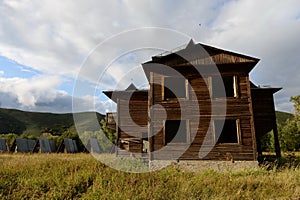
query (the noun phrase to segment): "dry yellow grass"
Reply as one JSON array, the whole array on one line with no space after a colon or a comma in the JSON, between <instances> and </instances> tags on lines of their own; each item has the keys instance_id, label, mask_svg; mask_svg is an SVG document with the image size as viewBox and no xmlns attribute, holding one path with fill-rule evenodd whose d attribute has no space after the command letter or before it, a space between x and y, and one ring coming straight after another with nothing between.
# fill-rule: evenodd
<instances>
[{"instance_id":1,"label":"dry yellow grass","mask_svg":"<svg viewBox=\"0 0 300 200\"><path fill-rule=\"evenodd\" d=\"M278 199L300 199L300 169L293 164L288 164L290 158L286 157L282 167L278 169L269 162L268 169L263 167L259 169L232 173L220 173L212 171L204 171L196 173L182 172L178 168L171 166L163 170L150 173L134 174L126 173L115 170L105 166L88 154L0 154L0 198L3 199L108 199ZM300 159L294 155L294 159Z\"/></svg>"}]
</instances>

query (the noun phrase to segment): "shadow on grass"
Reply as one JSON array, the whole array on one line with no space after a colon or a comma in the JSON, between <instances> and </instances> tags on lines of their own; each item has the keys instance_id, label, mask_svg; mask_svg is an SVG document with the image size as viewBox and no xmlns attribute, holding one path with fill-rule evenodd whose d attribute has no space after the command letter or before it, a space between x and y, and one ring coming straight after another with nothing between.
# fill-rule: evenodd
<instances>
[{"instance_id":1,"label":"shadow on grass","mask_svg":"<svg viewBox=\"0 0 300 200\"><path fill-rule=\"evenodd\" d=\"M259 164L259 166L264 167L269 170L273 169L277 169L296 168L300 168L300 152L285 152L287 153L283 153L281 158L277 158L276 155L267 153L268 154L263 155L258 158Z\"/></svg>"}]
</instances>

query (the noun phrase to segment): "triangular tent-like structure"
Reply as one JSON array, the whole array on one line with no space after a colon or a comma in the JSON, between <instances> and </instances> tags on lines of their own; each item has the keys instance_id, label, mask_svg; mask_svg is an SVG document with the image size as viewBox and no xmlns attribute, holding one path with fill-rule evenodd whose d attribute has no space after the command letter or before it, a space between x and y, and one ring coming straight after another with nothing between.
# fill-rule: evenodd
<instances>
[{"instance_id":1,"label":"triangular tent-like structure","mask_svg":"<svg viewBox=\"0 0 300 200\"><path fill-rule=\"evenodd\" d=\"M15 152L16 151L20 153L24 153L35 152L37 151L37 141L35 140L23 138L16 138L16 140L14 141L12 146L10 150L11 152Z\"/></svg>"},{"instance_id":2,"label":"triangular tent-like structure","mask_svg":"<svg viewBox=\"0 0 300 200\"><path fill-rule=\"evenodd\" d=\"M88 141L87 145L86 146L87 150L91 153L95 153L99 154L103 151L102 150L97 139L98 138L90 138Z\"/></svg>"},{"instance_id":3,"label":"triangular tent-like structure","mask_svg":"<svg viewBox=\"0 0 300 200\"><path fill-rule=\"evenodd\" d=\"M0 139L0 152L7 152L9 150L8 145L5 139L1 138Z\"/></svg>"},{"instance_id":4,"label":"triangular tent-like structure","mask_svg":"<svg viewBox=\"0 0 300 200\"><path fill-rule=\"evenodd\" d=\"M39 139L40 151L42 153L55 153L56 151L56 145L54 140L44 139Z\"/></svg>"},{"instance_id":5,"label":"triangular tent-like structure","mask_svg":"<svg viewBox=\"0 0 300 200\"><path fill-rule=\"evenodd\" d=\"M57 152L64 153L76 153L78 152L78 148L77 145L76 140L75 140L68 138L64 138L62 142L59 147Z\"/></svg>"}]
</instances>

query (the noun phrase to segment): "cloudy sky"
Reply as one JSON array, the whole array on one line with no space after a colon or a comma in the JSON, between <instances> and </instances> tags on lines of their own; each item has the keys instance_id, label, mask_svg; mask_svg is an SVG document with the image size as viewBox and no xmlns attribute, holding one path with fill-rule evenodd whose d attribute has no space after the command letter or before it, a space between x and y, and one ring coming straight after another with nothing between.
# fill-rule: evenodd
<instances>
[{"instance_id":1,"label":"cloudy sky","mask_svg":"<svg viewBox=\"0 0 300 200\"><path fill-rule=\"evenodd\" d=\"M131 81L140 87L146 87L145 78L141 72L139 63L150 59L151 55L175 48L187 42L191 38L199 42L256 57L261 59L250 75L253 82L260 85L268 85L284 88L275 95L277 110L292 112L293 107L289 100L290 96L300 95L299 85L300 81L300 63L298 59L300 52L300 0L188 0L184 1L176 0L116 0L112 1L86 0L68 0L64 1L52 0L1 0L0 5L0 107L15 108L25 110L49 112L72 112L72 98L77 102L75 111L96 109L102 113L112 108L111 103L100 94L102 90L124 88ZM123 77L124 73L129 76Z\"/></svg>"}]
</instances>

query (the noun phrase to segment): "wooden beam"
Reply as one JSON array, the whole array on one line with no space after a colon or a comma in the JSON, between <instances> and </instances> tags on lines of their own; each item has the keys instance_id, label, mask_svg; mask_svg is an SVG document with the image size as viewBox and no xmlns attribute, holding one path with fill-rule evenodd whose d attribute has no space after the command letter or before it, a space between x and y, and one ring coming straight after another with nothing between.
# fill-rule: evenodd
<instances>
[{"instance_id":1,"label":"wooden beam","mask_svg":"<svg viewBox=\"0 0 300 200\"><path fill-rule=\"evenodd\" d=\"M261 157L262 155L262 151L260 138L255 138L258 140L256 141L257 143L256 142L257 146L258 157Z\"/></svg>"},{"instance_id":2,"label":"wooden beam","mask_svg":"<svg viewBox=\"0 0 300 200\"><path fill-rule=\"evenodd\" d=\"M274 145L275 149L276 157L279 158L281 157L281 153L279 141L278 134L277 124L276 119L276 115L274 101L274 97L273 100L273 105L272 103L273 111L273 127L274 141Z\"/></svg>"},{"instance_id":3,"label":"wooden beam","mask_svg":"<svg viewBox=\"0 0 300 200\"><path fill-rule=\"evenodd\" d=\"M254 119L254 115L252 102L251 89L249 76L247 74L246 78L247 88L247 92L249 100L249 108L251 115L250 119L251 127L252 139L253 155L253 160L257 160L257 154L256 137L255 130Z\"/></svg>"},{"instance_id":4,"label":"wooden beam","mask_svg":"<svg viewBox=\"0 0 300 200\"><path fill-rule=\"evenodd\" d=\"M153 141L154 143L152 132L153 132L152 121L153 114L152 111L153 99L154 81L153 76L153 72L150 72L150 88L148 92L148 131L149 151L149 160L153 160L153 148L154 150Z\"/></svg>"},{"instance_id":5,"label":"wooden beam","mask_svg":"<svg viewBox=\"0 0 300 200\"><path fill-rule=\"evenodd\" d=\"M274 140L274 145L275 149L276 157L279 158L281 157L281 153L279 141L278 135L277 124L275 119L274 122L273 128Z\"/></svg>"},{"instance_id":6,"label":"wooden beam","mask_svg":"<svg viewBox=\"0 0 300 200\"><path fill-rule=\"evenodd\" d=\"M118 154L118 151L120 147L118 147L119 140L120 136L120 127L119 129L120 121L120 101L121 100L117 99L117 110L116 114L117 118L116 123L116 137L115 152L117 158Z\"/></svg>"}]
</instances>

